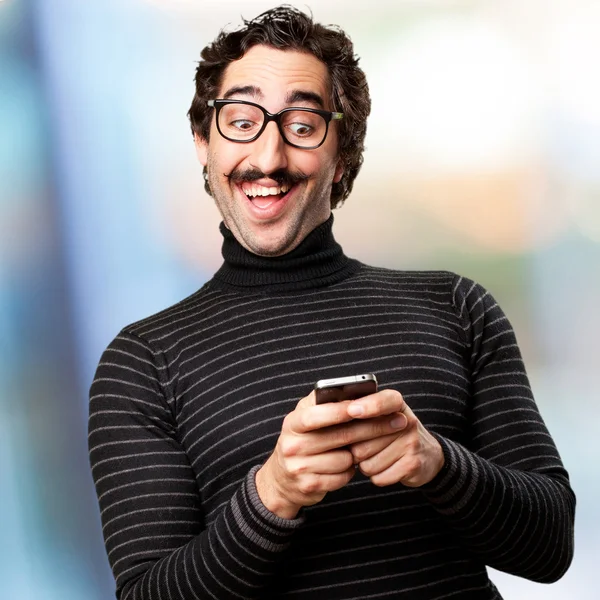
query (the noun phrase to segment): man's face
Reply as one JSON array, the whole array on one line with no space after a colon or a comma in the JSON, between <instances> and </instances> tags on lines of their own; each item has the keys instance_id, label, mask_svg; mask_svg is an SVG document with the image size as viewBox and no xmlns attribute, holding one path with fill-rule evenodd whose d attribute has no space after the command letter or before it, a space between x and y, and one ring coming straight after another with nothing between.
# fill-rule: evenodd
<instances>
[{"instance_id":1,"label":"man's face","mask_svg":"<svg viewBox=\"0 0 600 600\"><path fill-rule=\"evenodd\" d=\"M213 116L209 142L196 136L196 149L201 164L207 166L209 186L225 224L244 247L253 253L264 256L277 256L290 252L317 226L327 220L330 214L331 184L341 179L343 172L338 160L336 124L331 122L325 142L318 149L308 150L292 147L284 142L276 123L270 122L257 140L249 143L238 143L226 140L219 133ZM218 98L252 101L274 114L290 106L314 108L331 111L329 78L326 66L313 55L294 51L283 51L264 46L254 46L243 57L227 66ZM265 188L281 188L282 181L292 187L285 193L261 195Z\"/></svg>"}]
</instances>

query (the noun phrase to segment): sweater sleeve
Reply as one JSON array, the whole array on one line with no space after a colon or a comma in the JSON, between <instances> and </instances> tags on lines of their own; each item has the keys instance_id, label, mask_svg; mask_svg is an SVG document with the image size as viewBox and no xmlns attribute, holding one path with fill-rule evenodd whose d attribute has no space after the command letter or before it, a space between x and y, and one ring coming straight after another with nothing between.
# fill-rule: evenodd
<instances>
[{"instance_id":1,"label":"sweater sleeve","mask_svg":"<svg viewBox=\"0 0 600 600\"><path fill-rule=\"evenodd\" d=\"M436 434L444 452L446 463L441 472L423 490L432 504L463 541L464 545L490 567L540 582L553 582L564 574L572 560L575 498L558 452L536 405L512 327L493 297L477 283L456 276L452 294L470 357L471 383L470 430L468 448Z\"/></svg>"},{"instance_id":2,"label":"sweater sleeve","mask_svg":"<svg viewBox=\"0 0 600 600\"><path fill-rule=\"evenodd\" d=\"M201 598L223 599L260 597L262 589L270 583L278 560L302 520L283 520L266 509L258 497L254 477L258 467L254 467L237 488L219 516L208 527L204 524L201 498L188 458L179 442L172 401L169 397L166 367L161 354L153 351L145 340L122 331L102 355L90 392L89 437L90 461L100 507L106 551L115 578L118 600L197 600Z\"/></svg>"}]
</instances>

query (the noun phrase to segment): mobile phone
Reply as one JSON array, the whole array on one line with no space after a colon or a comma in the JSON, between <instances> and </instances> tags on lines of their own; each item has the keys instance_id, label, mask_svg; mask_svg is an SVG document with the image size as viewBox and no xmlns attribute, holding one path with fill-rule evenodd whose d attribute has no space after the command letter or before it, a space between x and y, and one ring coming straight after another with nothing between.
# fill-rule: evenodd
<instances>
[{"instance_id":1,"label":"mobile phone","mask_svg":"<svg viewBox=\"0 0 600 600\"><path fill-rule=\"evenodd\" d=\"M375 374L363 374L359 375L338 378L318 380L315 387L316 404L323 404L329 402L337 402L345 400L354 400L377 392L377 380Z\"/></svg>"}]
</instances>

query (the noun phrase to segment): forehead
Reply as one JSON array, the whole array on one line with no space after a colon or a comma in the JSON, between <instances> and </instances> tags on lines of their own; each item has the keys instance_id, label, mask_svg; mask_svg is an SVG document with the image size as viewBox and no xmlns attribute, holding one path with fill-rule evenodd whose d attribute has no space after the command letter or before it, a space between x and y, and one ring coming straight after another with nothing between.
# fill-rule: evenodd
<instances>
[{"instance_id":1,"label":"forehead","mask_svg":"<svg viewBox=\"0 0 600 600\"><path fill-rule=\"evenodd\" d=\"M310 53L306 53L293 50L281 50L261 45L257 45L248 50L241 59L233 62L226 68L221 86L219 97L223 97L229 90L238 87L253 86L259 89L262 94L266 108L276 110L290 92L298 90L315 93L322 97L325 103L329 105L329 77L326 65ZM278 106L266 106L272 103Z\"/></svg>"}]
</instances>

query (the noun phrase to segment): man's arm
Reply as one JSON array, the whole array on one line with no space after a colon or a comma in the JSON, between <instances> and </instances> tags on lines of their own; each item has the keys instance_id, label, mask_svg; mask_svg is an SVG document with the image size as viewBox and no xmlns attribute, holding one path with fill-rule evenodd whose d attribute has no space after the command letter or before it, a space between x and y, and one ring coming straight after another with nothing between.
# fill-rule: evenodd
<instances>
[{"instance_id":1,"label":"man's arm","mask_svg":"<svg viewBox=\"0 0 600 600\"><path fill-rule=\"evenodd\" d=\"M281 519L266 509L259 499L254 482L255 467L236 490L218 518L207 528L204 523L200 496L189 461L178 440L173 404L166 383L166 370L160 354L153 351L144 340L128 333L121 333L103 354L90 393L89 440L90 460L100 506L106 548L117 586L117 597L121 600L144 600L216 598L256 598L271 580L277 562L302 520Z\"/></svg>"},{"instance_id":2,"label":"man's arm","mask_svg":"<svg viewBox=\"0 0 600 600\"><path fill-rule=\"evenodd\" d=\"M377 485L403 484L421 488L435 509L456 532L465 547L489 566L537 581L550 582L562 577L572 560L575 498L557 450L536 406L512 328L493 298L479 286L470 281L456 278L454 290L454 302L461 322L472 371L472 402L470 407L468 448L425 429L407 405L400 410L407 422L401 433L353 445L352 452L361 469ZM365 413L361 418L369 417L372 407L367 399L353 403L351 410L364 403Z\"/></svg>"},{"instance_id":3,"label":"man's arm","mask_svg":"<svg viewBox=\"0 0 600 600\"><path fill-rule=\"evenodd\" d=\"M474 552L492 567L541 582L551 582L560 578L571 563L573 551L575 497L555 444L537 408L513 330L506 316L490 294L477 283L457 277L455 281L455 305L462 323L471 357L472 389L471 431L469 449L440 437L446 461L444 469L426 490L428 498Z\"/></svg>"}]
</instances>

